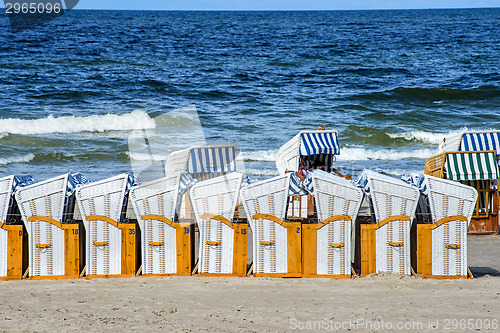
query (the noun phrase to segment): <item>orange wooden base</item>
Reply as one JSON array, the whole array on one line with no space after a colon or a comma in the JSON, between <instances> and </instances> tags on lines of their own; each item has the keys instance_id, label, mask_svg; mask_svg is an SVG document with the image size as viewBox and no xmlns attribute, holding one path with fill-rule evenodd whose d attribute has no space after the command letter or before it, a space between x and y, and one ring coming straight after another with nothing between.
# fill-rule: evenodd
<instances>
[{"instance_id":1,"label":"orange wooden base","mask_svg":"<svg viewBox=\"0 0 500 333\"><path fill-rule=\"evenodd\" d=\"M283 226L287 229L287 273L252 273L256 277L302 277L302 226L301 222L288 222L282 221L278 218L270 215L262 214L258 214L253 216L254 219L264 218L275 222Z\"/></svg>"},{"instance_id":2,"label":"orange wooden base","mask_svg":"<svg viewBox=\"0 0 500 333\"><path fill-rule=\"evenodd\" d=\"M235 276L239 276L241 277L246 276L247 270L247 259L248 237L248 223L233 223L225 219L221 216L215 215L210 215L209 217L220 221L230 226L234 230L233 247L233 265L231 274L219 273L198 273L199 276L210 276L214 277ZM201 217L206 218L207 215Z\"/></svg>"},{"instance_id":3,"label":"orange wooden base","mask_svg":"<svg viewBox=\"0 0 500 333\"><path fill-rule=\"evenodd\" d=\"M33 216L28 219L29 222L37 221L41 221L52 224L64 230L64 275L59 275L29 276L29 279L35 280L48 279L66 279L79 278L80 272L82 268L84 260L83 247L80 245L85 235L83 226L77 223L71 224L63 224L55 220L48 217L38 216Z\"/></svg>"},{"instance_id":4,"label":"orange wooden base","mask_svg":"<svg viewBox=\"0 0 500 333\"><path fill-rule=\"evenodd\" d=\"M0 228L7 231L7 275L0 277L0 281L15 280L20 280L22 277L24 272L27 268L28 264L28 255L27 246L28 242L26 233L23 225L12 225L0 224Z\"/></svg>"},{"instance_id":5,"label":"orange wooden base","mask_svg":"<svg viewBox=\"0 0 500 333\"><path fill-rule=\"evenodd\" d=\"M438 226L440 221L436 223L432 224L417 224L417 243L416 247L417 249L416 254L417 258L416 263L417 276L422 278L445 279L455 279L468 278L467 276L455 275L432 275L432 230Z\"/></svg>"},{"instance_id":6,"label":"orange wooden base","mask_svg":"<svg viewBox=\"0 0 500 333\"><path fill-rule=\"evenodd\" d=\"M190 223L170 223L168 224L176 228L176 242L177 264L177 273L155 274L141 274L144 276L190 276L193 268L194 260L194 225ZM159 220L159 219L156 215L154 219Z\"/></svg>"},{"instance_id":7,"label":"orange wooden base","mask_svg":"<svg viewBox=\"0 0 500 333\"><path fill-rule=\"evenodd\" d=\"M378 225L374 224L361 224L360 227L360 236L361 258L361 276L365 276L371 274L376 273L376 246L375 231Z\"/></svg>"},{"instance_id":8,"label":"orange wooden base","mask_svg":"<svg viewBox=\"0 0 500 333\"><path fill-rule=\"evenodd\" d=\"M307 278L321 278L340 279L350 279L354 277L350 275L329 274L320 274L322 275L312 274L314 275L303 274L302 277Z\"/></svg>"},{"instance_id":9,"label":"orange wooden base","mask_svg":"<svg viewBox=\"0 0 500 333\"><path fill-rule=\"evenodd\" d=\"M484 235L485 234L498 234L499 232L498 218L498 214L494 214L490 213L488 217L480 218L472 218L468 230L468 234Z\"/></svg>"},{"instance_id":10,"label":"orange wooden base","mask_svg":"<svg viewBox=\"0 0 500 333\"><path fill-rule=\"evenodd\" d=\"M342 219L350 221L350 217L343 215L331 219L325 223L311 224L302 224L302 276L309 278L336 278L340 279L351 278L351 275L325 274L317 275L317 231L326 224L337 221Z\"/></svg>"},{"instance_id":11,"label":"orange wooden base","mask_svg":"<svg viewBox=\"0 0 500 333\"><path fill-rule=\"evenodd\" d=\"M300 273L254 273L253 276L256 277L302 277L302 274Z\"/></svg>"},{"instance_id":12,"label":"orange wooden base","mask_svg":"<svg viewBox=\"0 0 500 333\"><path fill-rule=\"evenodd\" d=\"M126 277L135 276L137 271L139 270L141 260L140 257L140 234L138 226L136 223L116 223L115 221L117 227L121 229L121 274L97 275L86 275L86 278L103 278ZM99 220L105 220L101 216Z\"/></svg>"}]
</instances>

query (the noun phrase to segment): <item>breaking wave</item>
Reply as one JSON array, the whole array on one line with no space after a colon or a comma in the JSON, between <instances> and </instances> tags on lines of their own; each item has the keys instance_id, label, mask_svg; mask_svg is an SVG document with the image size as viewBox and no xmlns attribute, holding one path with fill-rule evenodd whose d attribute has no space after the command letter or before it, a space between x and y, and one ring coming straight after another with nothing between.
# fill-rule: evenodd
<instances>
[{"instance_id":1,"label":"breaking wave","mask_svg":"<svg viewBox=\"0 0 500 333\"><path fill-rule=\"evenodd\" d=\"M35 119L22 119L16 118L4 119L0 119L0 131L1 135L13 134L32 135L59 133L100 132L115 131L126 131L140 129L151 129L155 128L155 122L144 110L135 110L132 112L119 115L112 114L88 116L86 117L77 117L73 116L55 117L51 115L45 118Z\"/></svg>"}]
</instances>

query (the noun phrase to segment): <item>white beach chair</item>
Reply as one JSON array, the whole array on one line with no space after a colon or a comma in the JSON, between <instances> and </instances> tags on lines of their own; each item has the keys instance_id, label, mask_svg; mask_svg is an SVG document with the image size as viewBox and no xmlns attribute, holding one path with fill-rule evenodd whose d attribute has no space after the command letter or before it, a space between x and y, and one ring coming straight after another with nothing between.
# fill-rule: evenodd
<instances>
[{"instance_id":1,"label":"white beach chair","mask_svg":"<svg viewBox=\"0 0 500 333\"><path fill-rule=\"evenodd\" d=\"M190 189L190 196L200 235L199 260L199 267L198 271L200 275L210 274L215 275L232 275L245 276L247 265L247 250L248 224L232 222L238 200L244 174L235 172L226 175L199 182Z\"/></svg>"},{"instance_id":2,"label":"white beach chair","mask_svg":"<svg viewBox=\"0 0 500 333\"><path fill-rule=\"evenodd\" d=\"M83 265L83 254L80 248L80 244L82 240L81 229L78 223L64 223L72 219L74 210L74 195L75 187L88 181L79 174L72 174L68 173L21 188L16 193L16 198L29 238L29 279L52 278L78 278Z\"/></svg>"},{"instance_id":3,"label":"white beach chair","mask_svg":"<svg viewBox=\"0 0 500 333\"><path fill-rule=\"evenodd\" d=\"M318 166L322 167L325 172L332 172L336 154L340 155L340 148L338 140L338 132L335 130L313 130L311 131L301 131L291 139L280 147L276 156L276 165L278 170L281 175L291 171L295 172L299 172L302 167L307 166L311 167ZM304 195L300 196L293 196L291 201L288 207L287 216L291 218L306 218L314 215L314 201L311 195Z\"/></svg>"},{"instance_id":4,"label":"white beach chair","mask_svg":"<svg viewBox=\"0 0 500 333\"><path fill-rule=\"evenodd\" d=\"M302 276L301 255L301 222L285 222L288 200L291 193L291 178L295 174L289 173L251 184L242 189L241 197L248 220L253 233L253 268L254 276L277 276L298 277Z\"/></svg>"},{"instance_id":5,"label":"white beach chair","mask_svg":"<svg viewBox=\"0 0 500 333\"><path fill-rule=\"evenodd\" d=\"M427 194L431 210L432 224L417 224L417 272L420 276L438 278L467 277L467 230L473 213L477 198L477 192L473 187L461 184L457 182L426 175L425 182L427 189Z\"/></svg>"},{"instance_id":6,"label":"white beach chair","mask_svg":"<svg viewBox=\"0 0 500 333\"><path fill-rule=\"evenodd\" d=\"M174 222L177 208L182 196L194 182L190 175L183 174L167 178L163 178L133 187L130 191L130 198L141 230L142 244L142 275L191 275L194 247L194 231L190 223Z\"/></svg>"},{"instance_id":7,"label":"white beach chair","mask_svg":"<svg viewBox=\"0 0 500 333\"><path fill-rule=\"evenodd\" d=\"M123 174L86 185L77 189L76 197L86 231L86 277L129 276L133 276L138 268L139 259L136 252L136 236L137 232L135 223L122 223L122 214L126 209L128 190L136 182L132 174Z\"/></svg>"},{"instance_id":8,"label":"white beach chair","mask_svg":"<svg viewBox=\"0 0 500 333\"><path fill-rule=\"evenodd\" d=\"M195 146L185 149L173 152L170 154L165 162L165 173L166 177L170 177L184 173L189 173L192 177L198 181L206 180L228 174L236 170L236 157L238 150L236 144L226 143L215 144L199 146ZM179 208L177 212L179 218L193 218L190 203L187 193L179 199Z\"/></svg>"},{"instance_id":9,"label":"white beach chair","mask_svg":"<svg viewBox=\"0 0 500 333\"><path fill-rule=\"evenodd\" d=\"M309 175L304 182L311 181L318 217L318 223L312 224L303 224L303 233L302 244L304 277L351 277L351 266L352 257L354 247L353 236L354 224L363 199L363 191L355 186L349 181L341 177L318 170Z\"/></svg>"},{"instance_id":10,"label":"white beach chair","mask_svg":"<svg viewBox=\"0 0 500 333\"><path fill-rule=\"evenodd\" d=\"M361 276L381 271L399 273L407 275L411 274L410 249L410 231L412 222L414 218L419 198L419 189L401 180L368 170L364 170L359 182L364 184L365 194L369 195L377 224L361 224Z\"/></svg>"},{"instance_id":11,"label":"white beach chair","mask_svg":"<svg viewBox=\"0 0 500 333\"><path fill-rule=\"evenodd\" d=\"M24 186L35 182L31 176L25 176L21 177L12 175L6 177L0 178L0 280L4 280L21 279L27 267L27 258L28 254L23 251L23 244L28 241L22 224L9 224L9 217L14 211L16 203L14 199L14 190L22 181Z\"/></svg>"}]
</instances>

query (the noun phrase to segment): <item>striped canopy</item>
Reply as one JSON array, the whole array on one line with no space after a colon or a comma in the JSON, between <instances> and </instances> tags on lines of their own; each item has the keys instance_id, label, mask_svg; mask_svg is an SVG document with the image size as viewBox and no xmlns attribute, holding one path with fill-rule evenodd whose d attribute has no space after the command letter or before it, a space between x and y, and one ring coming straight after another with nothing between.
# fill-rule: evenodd
<instances>
[{"instance_id":1,"label":"striped canopy","mask_svg":"<svg viewBox=\"0 0 500 333\"><path fill-rule=\"evenodd\" d=\"M338 155L340 151L337 134L336 132L330 132L316 131L311 133L302 133L301 137L300 152L300 156L308 156L321 154L334 155Z\"/></svg>"},{"instance_id":2,"label":"striped canopy","mask_svg":"<svg viewBox=\"0 0 500 333\"><path fill-rule=\"evenodd\" d=\"M451 153L446 155L445 171L448 179L453 180L491 180L499 178L499 170L497 164L495 152L468 152L466 153Z\"/></svg>"},{"instance_id":3,"label":"striped canopy","mask_svg":"<svg viewBox=\"0 0 500 333\"><path fill-rule=\"evenodd\" d=\"M236 168L235 158L236 158L235 146L224 146L220 147L214 146L215 147L205 146L207 147L194 148L191 150L187 170L190 173L204 173L227 172L233 172Z\"/></svg>"},{"instance_id":4,"label":"striped canopy","mask_svg":"<svg viewBox=\"0 0 500 333\"><path fill-rule=\"evenodd\" d=\"M461 143L460 147L460 151L478 151L495 150L497 154L500 154L500 132L497 131L493 132L479 132L467 133L463 134Z\"/></svg>"}]
</instances>

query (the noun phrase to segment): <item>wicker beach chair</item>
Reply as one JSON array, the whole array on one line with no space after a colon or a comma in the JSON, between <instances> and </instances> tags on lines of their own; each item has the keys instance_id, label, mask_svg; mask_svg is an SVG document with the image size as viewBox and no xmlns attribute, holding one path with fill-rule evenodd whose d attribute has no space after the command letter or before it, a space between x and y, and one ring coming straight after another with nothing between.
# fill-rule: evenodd
<instances>
[{"instance_id":1,"label":"wicker beach chair","mask_svg":"<svg viewBox=\"0 0 500 333\"><path fill-rule=\"evenodd\" d=\"M131 174L123 174L86 185L77 189L76 197L86 231L86 277L129 276L133 276L138 268L140 260L136 252L137 241L136 239L137 231L135 223L123 223L127 202L129 189L135 182L135 177Z\"/></svg>"},{"instance_id":2,"label":"wicker beach chair","mask_svg":"<svg viewBox=\"0 0 500 333\"><path fill-rule=\"evenodd\" d=\"M35 182L31 176L12 176L0 178L0 280L4 280L21 279L23 274L27 267L27 254L23 249L24 244L27 243L27 235L24 231L22 223L11 224L9 219L17 208L17 205L14 198L14 192L17 186L26 186Z\"/></svg>"},{"instance_id":3,"label":"wicker beach chair","mask_svg":"<svg viewBox=\"0 0 500 333\"><path fill-rule=\"evenodd\" d=\"M401 180L368 170L364 170L361 176L358 180L358 184L363 188L366 194L370 197L371 205L377 224L361 224L361 276L381 271L399 273L409 275L411 271L410 254L410 231L412 222L414 218L419 198L419 189Z\"/></svg>"},{"instance_id":4,"label":"wicker beach chair","mask_svg":"<svg viewBox=\"0 0 500 333\"><path fill-rule=\"evenodd\" d=\"M83 240L80 225L72 221L74 210L74 193L77 186L87 183L87 179L78 174L72 174L68 173L40 182L29 185L20 189L16 193L16 198L29 238L29 279L56 278L73 278L78 277L83 267L83 252L80 246Z\"/></svg>"},{"instance_id":5,"label":"wicker beach chair","mask_svg":"<svg viewBox=\"0 0 500 333\"><path fill-rule=\"evenodd\" d=\"M468 131L445 137L439 146L437 155L430 157L425 164L424 174L457 181L475 188L478 193L478 198L474 212L472 216L468 231L469 234L499 234L498 220L499 216L499 201L500 175L498 165L498 161L500 153L500 130L487 130L485 131Z\"/></svg>"},{"instance_id":6,"label":"wicker beach chair","mask_svg":"<svg viewBox=\"0 0 500 333\"><path fill-rule=\"evenodd\" d=\"M289 173L251 184L241 190L241 197L248 220L253 233L253 270L254 276L267 276L298 277L302 276L301 255L301 222L285 222L289 196L297 193L295 184L291 180L296 175Z\"/></svg>"},{"instance_id":7,"label":"wicker beach chair","mask_svg":"<svg viewBox=\"0 0 500 333\"><path fill-rule=\"evenodd\" d=\"M194 183L189 174L183 174L167 178L163 178L136 186L132 187L129 194L141 231L142 263L142 275L191 275L194 246L194 234L192 224L175 222L175 216L182 196Z\"/></svg>"},{"instance_id":8,"label":"wicker beach chair","mask_svg":"<svg viewBox=\"0 0 500 333\"><path fill-rule=\"evenodd\" d=\"M288 172L299 172L303 168L318 166L328 173L334 170L334 166L335 156L340 154L340 148L338 140L338 132L335 130L313 130L311 131L301 131L291 139L280 147L276 156L276 165L279 172L282 175ZM292 197L288 207L287 216L290 218L304 218L311 217L314 213L314 201L312 195L298 195Z\"/></svg>"},{"instance_id":9,"label":"wicker beach chair","mask_svg":"<svg viewBox=\"0 0 500 333\"><path fill-rule=\"evenodd\" d=\"M351 276L351 265L354 242L352 242L354 226L363 198L363 191L355 186L349 181L341 177L317 170L308 176L304 182L310 181L312 192L315 200L318 218L318 223L312 224L303 224L302 250L303 256L303 277L326 277L347 278Z\"/></svg>"},{"instance_id":10,"label":"wicker beach chair","mask_svg":"<svg viewBox=\"0 0 500 333\"><path fill-rule=\"evenodd\" d=\"M226 175L199 182L190 189L190 196L194 212L200 233L199 262L199 267L198 271L200 275L233 275L242 276L246 275L247 261L247 251L248 223L234 223L233 220L244 174L235 172Z\"/></svg>"},{"instance_id":11,"label":"wicker beach chair","mask_svg":"<svg viewBox=\"0 0 500 333\"><path fill-rule=\"evenodd\" d=\"M166 177L171 177L178 174L187 173L191 175L195 180L200 181L206 180L228 174L232 172L236 171L236 158L238 151L236 144L226 143L215 144L199 146L195 146L185 149L173 152L170 154L165 162L165 173ZM187 193L179 199L179 208L177 212L179 218L194 219L190 203Z\"/></svg>"},{"instance_id":12,"label":"wicker beach chair","mask_svg":"<svg viewBox=\"0 0 500 333\"><path fill-rule=\"evenodd\" d=\"M478 194L474 188L457 182L425 175L426 192L431 210L432 224L417 224L417 274L424 277L443 278L466 278L468 273L467 264L467 231L472 217Z\"/></svg>"}]
</instances>

